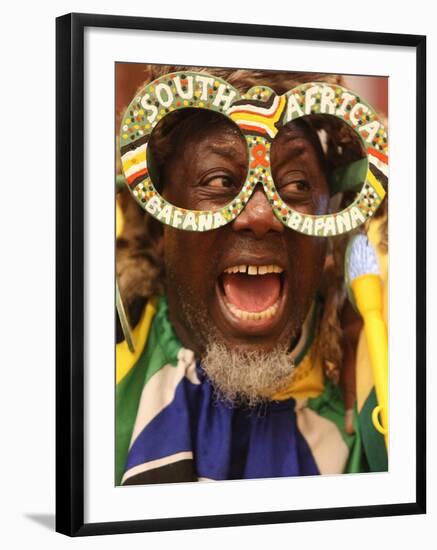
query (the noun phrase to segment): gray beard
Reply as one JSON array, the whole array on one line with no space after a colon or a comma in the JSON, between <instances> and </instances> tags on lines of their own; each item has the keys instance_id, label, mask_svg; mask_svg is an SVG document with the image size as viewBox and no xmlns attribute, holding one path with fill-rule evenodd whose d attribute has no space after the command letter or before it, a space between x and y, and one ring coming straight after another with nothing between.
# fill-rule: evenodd
<instances>
[{"instance_id":1,"label":"gray beard","mask_svg":"<svg viewBox=\"0 0 437 550\"><path fill-rule=\"evenodd\" d=\"M181 307L185 324L190 329L191 333L202 337L199 341L205 350L201 360L201 364L214 390L216 399L230 405L243 404L249 408L265 403L278 391L284 389L290 381L294 373L295 365L289 349L291 338L284 342L278 343L277 347L268 352L262 351L249 351L233 346L227 345L211 322L207 313L202 307L194 307L195 299L189 299L189 292L184 289L186 300L181 300Z\"/></svg>"},{"instance_id":2,"label":"gray beard","mask_svg":"<svg viewBox=\"0 0 437 550\"><path fill-rule=\"evenodd\" d=\"M232 405L239 403L251 408L266 402L271 398L274 393L282 389L293 374L295 366L286 347L279 347L269 352L255 351L244 351L230 348L223 344L211 341L202 360L202 366L214 389L217 399Z\"/></svg>"}]
</instances>

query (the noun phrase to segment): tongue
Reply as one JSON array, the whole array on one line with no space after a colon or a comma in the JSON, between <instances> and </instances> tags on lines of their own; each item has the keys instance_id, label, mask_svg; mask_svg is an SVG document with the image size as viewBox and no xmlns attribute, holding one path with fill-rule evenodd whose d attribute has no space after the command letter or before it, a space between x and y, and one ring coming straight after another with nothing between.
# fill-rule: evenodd
<instances>
[{"instance_id":1,"label":"tongue","mask_svg":"<svg viewBox=\"0 0 437 550\"><path fill-rule=\"evenodd\" d=\"M273 305L278 300L280 293L280 276L275 273L260 275L249 275L240 273L236 274L231 274L223 273L223 287L227 300L240 310L255 312L261 312Z\"/></svg>"}]
</instances>

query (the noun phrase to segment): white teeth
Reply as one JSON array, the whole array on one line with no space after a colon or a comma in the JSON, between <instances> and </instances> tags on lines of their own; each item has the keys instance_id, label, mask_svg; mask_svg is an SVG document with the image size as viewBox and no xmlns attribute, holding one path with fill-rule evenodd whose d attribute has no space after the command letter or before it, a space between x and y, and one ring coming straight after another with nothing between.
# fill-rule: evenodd
<instances>
[{"instance_id":1,"label":"white teeth","mask_svg":"<svg viewBox=\"0 0 437 550\"><path fill-rule=\"evenodd\" d=\"M283 269L277 265L272 264L270 265L264 265L260 266L250 265L244 265L232 266L224 270L225 273L246 273L250 275L262 275L270 273L282 273Z\"/></svg>"},{"instance_id":2,"label":"white teeth","mask_svg":"<svg viewBox=\"0 0 437 550\"><path fill-rule=\"evenodd\" d=\"M252 312L241 310L226 300L226 304L230 311L237 317L244 320L259 320L266 319L270 318L274 316L279 306L279 299L277 302L265 310L260 312Z\"/></svg>"}]
</instances>

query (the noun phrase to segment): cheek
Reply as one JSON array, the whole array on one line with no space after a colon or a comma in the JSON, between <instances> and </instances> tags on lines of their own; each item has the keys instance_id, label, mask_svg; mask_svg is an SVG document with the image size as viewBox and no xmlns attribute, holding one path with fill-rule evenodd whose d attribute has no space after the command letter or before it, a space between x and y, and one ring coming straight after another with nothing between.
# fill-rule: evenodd
<instances>
[{"instance_id":1,"label":"cheek","mask_svg":"<svg viewBox=\"0 0 437 550\"><path fill-rule=\"evenodd\" d=\"M162 195L169 203L179 207L188 209L192 206L187 202L186 191L186 185L182 184L182 181L187 182L187 175L182 170L178 163L174 166L170 165L170 168L165 173L163 190Z\"/></svg>"},{"instance_id":2,"label":"cheek","mask_svg":"<svg viewBox=\"0 0 437 550\"><path fill-rule=\"evenodd\" d=\"M327 239L311 237L305 235L297 234L294 238L294 258L292 262L296 274L293 278L294 284L297 288L291 289L291 291L300 296L305 301L311 297L319 288L321 284L323 276L323 270L327 248Z\"/></svg>"},{"instance_id":3,"label":"cheek","mask_svg":"<svg viewBox=\"0 0 437 550\"><path fill-rule=\"evenodd\" d=\"M214 256L214 252L217 248L215 237L211 232L199 233L176 230L167 226L164 229L164 259L166 272L172 284L177 284L179 290L188 289L195 295L203 298L207 292L211 287L211 281L213 277ZM171 288L167 289L171 292Z\"/></svg>"}]
</instances>

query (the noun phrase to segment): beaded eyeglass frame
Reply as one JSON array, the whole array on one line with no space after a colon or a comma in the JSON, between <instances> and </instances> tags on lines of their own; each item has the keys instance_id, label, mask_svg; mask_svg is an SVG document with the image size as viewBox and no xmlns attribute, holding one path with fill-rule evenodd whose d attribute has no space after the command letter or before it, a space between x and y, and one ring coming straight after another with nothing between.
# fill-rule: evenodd
<instances>
[{"instance_id":1,"label":"beaded eyeglass frame","mask_svg":"<svg viewBox=\"0 0 437 550\"><path fill-rule=\"evenodd\" d=\"M120 134L120 152L122 168L126 184L140 206L159 221L178 229L199 232L216 229L233 221L242 212L257 186L261 184L276 217L288 228L307 235L329 237L349 232L366 222L376 211L386 194L381 180L388 181L388 155L387 132L373 108L352 91L338 85L321 82L311 82L300 85L279 96L269 87L256 85L243 94L221 78L202 72L174 72L160 77L146 86L135 96L123 116ZM221 209L207 211L183 209L168 202L159 192L152 181L147 164L147 146L152 133L159 121L173 111L186 108L209 109L227 117L237 125L246 140L249 166L246 179L237 195ZM354 130L361 140L367 155L367 167L365 181L352 203L339 212L320 215L312 215L299 212L283 201L275 186L270 167L270 149L274 138L282 126L298 118L312 114L328 114L339 118ZM349 189L346 181L342 189Z\"/></svg>"}]
</instances>

